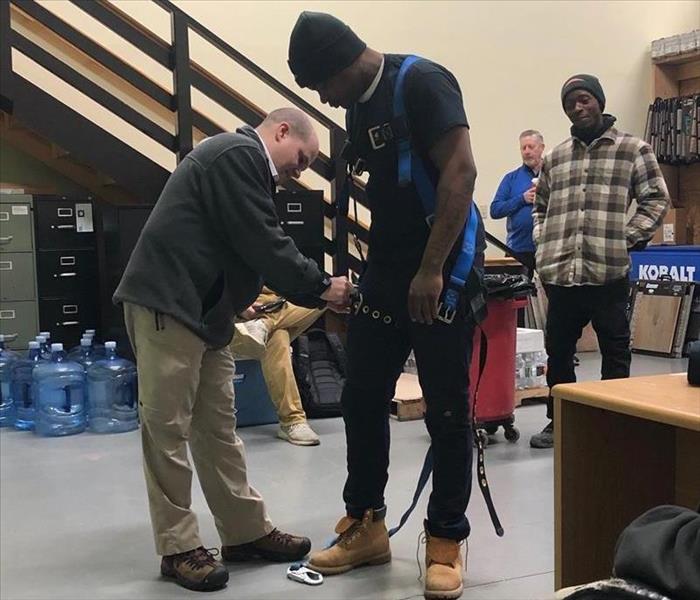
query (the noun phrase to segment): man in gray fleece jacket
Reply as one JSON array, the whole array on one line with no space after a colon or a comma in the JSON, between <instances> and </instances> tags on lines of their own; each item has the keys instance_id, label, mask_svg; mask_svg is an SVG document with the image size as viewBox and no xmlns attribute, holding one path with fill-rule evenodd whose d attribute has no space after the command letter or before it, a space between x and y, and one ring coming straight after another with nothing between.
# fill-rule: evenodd
<instances>
[{"instance_id":1,"label":"man in gray fleece jacket","mask_svg":"<svg viewBox=\"0 0 700 600\"><path fill-rule=\"evenodd\" d=\"M269 521L261 495L248 484L243 444L236 434L233 395L234 362L228 346L232 338L234 317L254 302L264 283L296 304L311 307L326 306L341 311L348 305L351 286L345 277L328 278L315 262L304 257L280 227L273 200L276 184L298 176L318 155L318 140L309 119L297 109L274 110L257 129L243 127L235 133L222 133L202 142L175 168L144 228L113 298L124 307L126 327L137 358L143 461L156 549L162 557L161 574L190 589L206 591L227 585L228 572L201 543L196 517L190 508L192 470L186 453L189 444L202 488L221 537L223 559L231 562L256 558L290 561L302 558L310 549L310 540L280 532Z\"/></svg>"}]
</instances>

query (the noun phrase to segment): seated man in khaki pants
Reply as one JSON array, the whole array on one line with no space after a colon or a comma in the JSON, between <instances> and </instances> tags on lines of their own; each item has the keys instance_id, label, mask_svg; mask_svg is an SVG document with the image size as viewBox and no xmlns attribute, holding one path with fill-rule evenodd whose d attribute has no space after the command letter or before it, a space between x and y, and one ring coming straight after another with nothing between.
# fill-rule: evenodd
<instances>
[{"instance_id":1,"label":"seated man in khaki pants","mask_svg":"<svg viewBox=\"0 0 700 600\"><path fill-rule=\"evenodd\" d=\"M320 444L319 437L308 424L293 371L289 344L300 335L320 317L324 309L313 309L297 306L287 302L275 307L281 298L268 288L264 288L262 293L254 304L238 316L243 321L236 324L236 332L230 346L234 359L256 359L260 361L268 392L277 412L280 424L277 436L295 445L312 446ZM276 308L268 312L259 308L267 305Z\"/></svg>"},{"instance_id":2,"label":"seated man in khaki pants","mask_svg":"<svg viewBox=\"0 0 700 600\"><path fill-rule=\"evenodd\" d=\"M307 116L295 109L281 109L271 112L258 128L243 127L235 133L221 133L200 143L180 163L169 178L139 238L113 299L123 305L126 327L137 359L143 463L157 554L162 555L161 575L197 592L225 587L229 572L202 543L191 503L192 472L187 450L189 445L199 479L222 543L221 555L225 561L241 561L259 558L280 561L298 560L309 552L310 540L281 532L271 524L262 497L248 482L244 446L236 432L233 385L234 361L230 351L234 317L252 303L261 290L263 280L295 302L312 307L346 308L351 290L346 278L330 278L312 261L303 256L281 228L272 198L276 183L298 175L317 157L319 141Z\"/></svg>"}]
</instances>

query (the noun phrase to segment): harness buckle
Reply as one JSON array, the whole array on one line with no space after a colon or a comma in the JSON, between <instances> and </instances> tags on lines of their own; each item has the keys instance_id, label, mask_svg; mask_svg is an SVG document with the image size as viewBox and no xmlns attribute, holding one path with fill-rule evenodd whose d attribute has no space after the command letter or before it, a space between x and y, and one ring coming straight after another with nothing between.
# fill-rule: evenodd
<instances>
[{"instance_id":1,"label":"harness buckle","mask_svg":"<svg viewBox=\"0 0 700 600\"><path fill-rule=\"evenodd\" d=\"M384 130L384 125L378 125L368 129L368 133L373 150L378 150L382 148L386 147L387 138L386 138Z\"/></svg>"},{"instance_id":2,"label":"harness buckle","mask_svg":"<svg viewBox=\"0 0 700 600\"><path fill-rule=\"evenodd\" d=\"M445 302L441 302L438 307L438 314L436 319L445 323L449 325L453 323L457 310L456 308L450 308Z\"/></svg>"},{"instance_id":3,"label":"harness buckle","mask_svg":"<svg viewBox=\"0 0 700 600\"><path fill-rule=\"evenodd\" d=\"M359 290L355 289L351 294L350 303L351 301L351 309L356 316L362 307L364 302L363 295Z\"/></svg>"}]
</instances>

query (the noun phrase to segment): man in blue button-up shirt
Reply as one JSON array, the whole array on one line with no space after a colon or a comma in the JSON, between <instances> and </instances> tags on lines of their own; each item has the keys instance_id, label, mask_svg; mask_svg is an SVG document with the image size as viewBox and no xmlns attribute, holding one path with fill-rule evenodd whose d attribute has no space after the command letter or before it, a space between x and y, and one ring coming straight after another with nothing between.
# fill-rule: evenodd
<instances>
[{"instance_id":1,"label":"man in blue button-up shirt","mask_svg":"<svg viewBox=\"0 0 700 600\"><path fill-rule=\"evenodd\" d=\"M535 246L532 237L533 226L532 209L535 198L535 184L532 180L537 178L541 167L544 148L543 136L537 130L526 130L520 134L519 142L523 164L518 168L506 174L500 184L490 208L490 214L493 219L507 218L507 244L514 250L521 253L528 253L534 257Z\"/></svg>"}]
</instances>

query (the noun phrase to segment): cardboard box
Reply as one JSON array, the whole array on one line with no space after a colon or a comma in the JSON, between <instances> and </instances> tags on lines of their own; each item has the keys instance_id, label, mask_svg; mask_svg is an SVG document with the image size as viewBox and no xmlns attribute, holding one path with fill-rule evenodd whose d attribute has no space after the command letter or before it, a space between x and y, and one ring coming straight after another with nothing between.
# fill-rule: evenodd
<instances>
[{"instance_id":1,"label":"cardboard box","mask_svg":"<svg viewBox=\"0 0 700 600\"><path fill-rule=\"evenodd\" d=\"M677 199L680 206L687 207L696 203L700 203L700 163L690 164L679 167L678 178L678 195L671 195L672 198Z\"/></svg>"},{"instance_id":2,"label":"cardboard box","mask_svg":"<svg viewBox=\"0 0 700 600\"><path fill-rule=\"evenodd\" d=\"M422 390L418 381L418 376L410 373L402 373L397 383L395 395L390 408L390 415L394 418L400 421L416 420L423 419L425 414L425 405Z\"/></svg>"},{"instance_id":3,"label":"cardboard box","mask_svg":"<svg viewBox=\"0 0 700 600\"><path fill-rule=\"evenodd\" d=\"M544 351L545 347L544 342L544 331L537 329L517 328L516 337L516 354L527 352L535 352Z\"/></svg>"},{"instance_id":4,"label":"cardboard box","mask_svg":"<svg viewBox=\"0 0 700 600\"><path fill-rule=\"evenodd\" d=\"M660 166L669 194L670 198L675 199L679 198L679 168L673 165L661 164Z\"/></svg>"},{"instance_id":5,"label":"cardboard box","mask_svg":"<svg viewBox=\"0 0 700 600\"><path fill-rule=\"evenodd\" d=\"M688 211L684 208L671 208L664 219L663 223L656 232L651 241L653 245L665 244L678 245L687 243Z\"/></svg>"}]
</instances>

